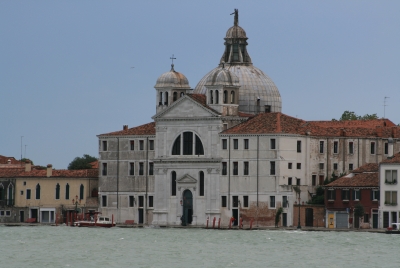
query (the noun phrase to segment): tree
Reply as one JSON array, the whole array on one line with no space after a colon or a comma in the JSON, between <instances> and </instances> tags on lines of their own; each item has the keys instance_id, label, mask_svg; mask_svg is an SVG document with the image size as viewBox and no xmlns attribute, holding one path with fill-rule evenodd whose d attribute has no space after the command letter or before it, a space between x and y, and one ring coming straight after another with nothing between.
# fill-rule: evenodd
<instances>
[{"instance_id":1,"label":"tree","mask_svg":"<svg viewBox=\"0 0 400 268\"><path fill-rule=\"evenodd\" d=\"M283 212L283 208L281 206L277 211L275 217L275 227L278 227L278 225L280 221L280 217Z\"/></svg>"},{"instance_id":2,"label":"tree","mask_svg":"<svg viewBox=\"0 0 400 268\"><path fill-rule=\"evenodd\" d=\"M84 154L83 157L76 157L68 166L68 170L88 169L90 169L92 168L90 164L92 162L97 161L97 158L94 157L86 154Z\"/></svg>"},{"instance_id":3,"label":"tree","mask_svg":"<svg viewBox=\"0 0 400 268\"><path fill-rule=\"evenodd\" d=\"M361 203L357 203L354 208L354 218L360 218L364 216L364 208ZM360 228L360 223L359 226Z\"/></svg>"},{"instance_id":4,"label":"tree","mask_svg":"<svg viewBox=\"0 0 400 268\"><path fill-rule=\"evenodd\" d=\"M26 163L28 161L30 161L32 165L34 165L33 161L28 158L23 158L19 161Z\"/></svg>"},{"instance_id":5,"label":"tree","mask_svg":"<svg viewBox=\"0 0 400 268\"><path fill-rule=\"evenodd\" d=\"M339 120L340 121L357 120L371 120L378 119L378 117L376 113L372 114L366 114L362 116L357 115L354 111L350 111L346 110L346 112L345 110ZM332 119L332 121L337 121L336 119Z\"/></svg>"}]
</instances>

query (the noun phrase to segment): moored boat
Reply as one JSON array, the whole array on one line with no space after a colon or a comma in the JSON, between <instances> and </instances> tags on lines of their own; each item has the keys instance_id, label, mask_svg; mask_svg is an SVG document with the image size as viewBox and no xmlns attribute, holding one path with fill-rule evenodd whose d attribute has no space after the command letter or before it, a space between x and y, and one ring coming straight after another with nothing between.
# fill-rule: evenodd
<instances>
[{"instance_id":1,"label":"moored boat","mask_svg":"<svg viewBox=\"0 0 400 268\"><path fill-rule=\"evenodd\" d=\"M85 215L86 220L83 220L75 221L73 226L78 227L104 227L108 228L116 226L114 221L113 216L111 218L107 216L101 216L97 214L102 214L99 212L92 212L90 213L86 213Z\"/></svg>"},{"instance_id":2,"label":"moored boat","mask_svg":"<svg viewBox=\"0 0 400 268\"><path fill-rule=\"evenodd\" d=\"M392 226L396 226L394 227L388 227L386 231L384 232L387 234L400 234L400 223L392 223Z\"/></svg>"}]
</instances>

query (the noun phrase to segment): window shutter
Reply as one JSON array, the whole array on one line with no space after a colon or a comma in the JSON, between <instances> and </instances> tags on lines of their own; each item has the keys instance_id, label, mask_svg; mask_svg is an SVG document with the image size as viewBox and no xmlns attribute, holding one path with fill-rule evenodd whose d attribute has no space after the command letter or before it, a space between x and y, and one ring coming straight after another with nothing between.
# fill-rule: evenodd
<instances>
[{"instance_id":1,"label":"window shutter","mask_svg":"<svg viewBox=\"0 0 400 268\"><path fill-rule=\"evenodd\" d=\"M370 197L372 201L373 199L373 191L375 190L371 189L370 192Z\"/></svg>"},{"instance_id":2,"label":"window shutter","mask_svg":"<svg viewBox=\"0 0 400 268\"><path fill-rule=\"evenodd\" d=\"M376 197L377 195L377 200L380 200L380 191L378 189L377 193Z\"/></svg>"},{"instance_id":3,"label":"window shutter","mask_svg":"<svg viewBox=\"0 0 400 268\"><path fill-rule=\"evenodd\" d=\"M341 190L341 199L344 200L345 195L344 190Z\"/></svg>"},{"instance_id":4,"label":"window shutter","mask_svg":"<svg viewBox=\"0 0 400 268\"><path fill-rule=\"evenodd\" d=\"M337 192L334 188L333 193L333 200L336 200L336 194Z\"/></svg>"},{"instance_id":5,"label":"window shutter","mask_svg":"<svg viewBox=\"0 0 400 268\"><path fill-rule=\"evenodd\" d=\"M356 200L356 190L354 189L353 191L349 191L349 192L353 192L353 200Z\"/></svg>"},{"instance_id":6,"label":"window shutter","mask_svg":"<svg viewBox=\"0 0 400 268\"><path fill-rule=\"evenodd\" d=\"M361 200L362 192L361 188L359 191L359 200Z\"/></svg>"}]
</instances>

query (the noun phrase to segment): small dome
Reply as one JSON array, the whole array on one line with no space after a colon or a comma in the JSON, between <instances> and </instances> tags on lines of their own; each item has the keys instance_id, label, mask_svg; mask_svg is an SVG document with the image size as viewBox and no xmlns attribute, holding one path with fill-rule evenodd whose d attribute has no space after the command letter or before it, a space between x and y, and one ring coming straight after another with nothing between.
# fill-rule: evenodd
<instances>
[{"instance_id":1,"label":"small dome","mask_svg":"<svg viewBox=\"0 0 400 268\"><path fill-rule=\"evenodd\" d=\"M175 71L174 69L174 65L171 65L171 69L170 71L163 74L158 78L156 83L155 88L165 88L169 87L174 88L186 88L190 89L189 83L187 78L181 73Z\"/></svg>"},{"instance_id":2,"label":"small dome","mask_svg":"<svg viewBox=\"0 0 400 268\"><path fill-rule=\"evenodd\" d=\"M205 86L220 86L218 85L227 86L240 86L239 82L239 78L232 72L227 69L223 68L215 68L213 72L209 74L206 81Z\"/></svg>"},{"instance_id":3,"label":"small dome","mask_svg":"<svg viewBox=\"0 0 400 268\"><path fill-rule=\"evenodd\" d=\"M226 38L247 38L245 30L241 27L237 25L233 25L235 26L230 27L227 32L226 34Z\"/></svg>"}]
</instances>

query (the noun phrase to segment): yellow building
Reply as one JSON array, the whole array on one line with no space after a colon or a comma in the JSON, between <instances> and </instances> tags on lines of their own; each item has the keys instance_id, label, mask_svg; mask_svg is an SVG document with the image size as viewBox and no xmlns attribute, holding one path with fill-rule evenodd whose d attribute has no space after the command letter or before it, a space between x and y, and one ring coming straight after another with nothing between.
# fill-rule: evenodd
<instances>
[{"instance_id":1,"label":"yellow building","mask_svg":"<svg viewBox=\"0 0 400 268\"><path fill-rule=\"evenodd\" d=\"M67 211L73 211L86 212L90 210L97 210L98 206L97 188L98 186L98 169L74 170L53 170L52 165L48 165L46 170L42 170L32 169L30 163L25 165L25 171L20 173L16 178L15 185L15 207L19 212L19 221L23 222L30 218L36 219L36 222L48 223L61 222L65 222Z\"/></svg>"}]
</instances>

